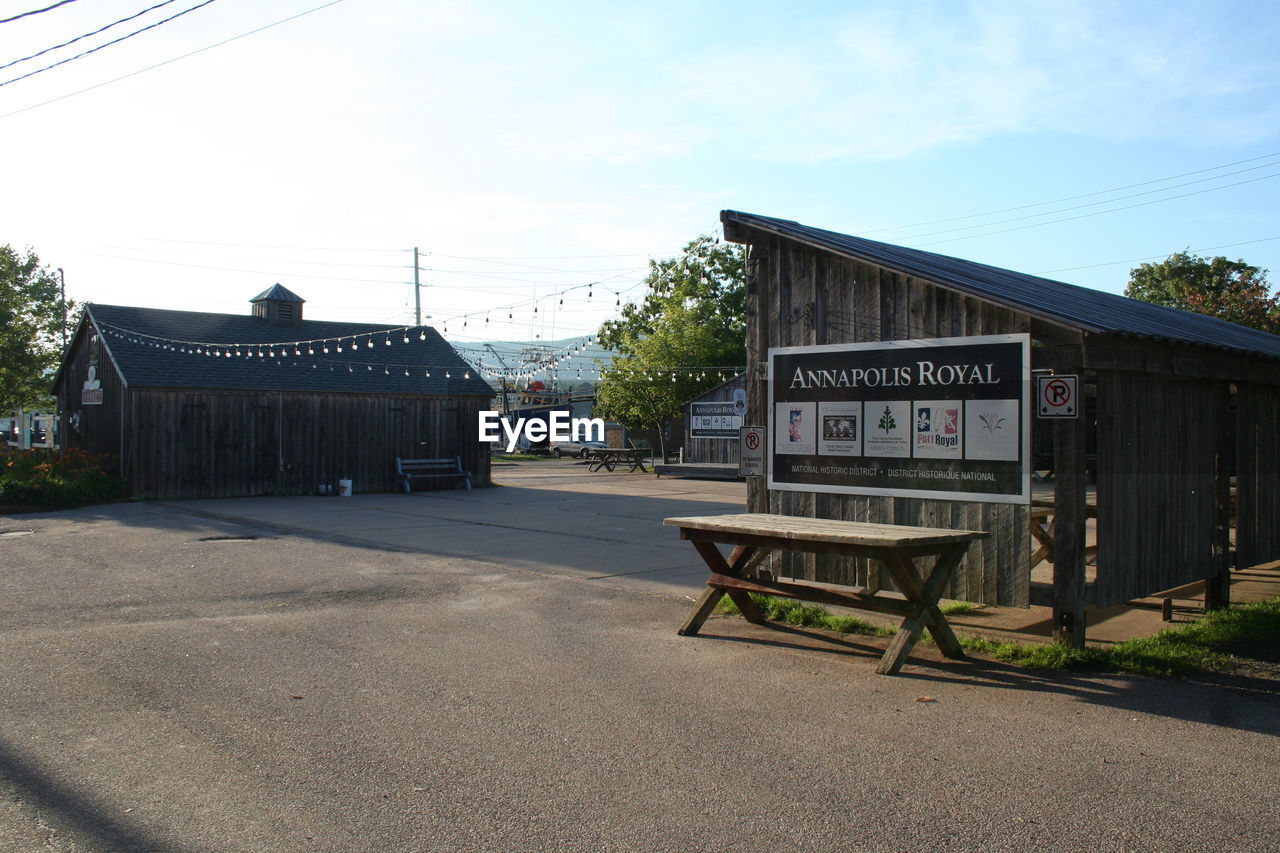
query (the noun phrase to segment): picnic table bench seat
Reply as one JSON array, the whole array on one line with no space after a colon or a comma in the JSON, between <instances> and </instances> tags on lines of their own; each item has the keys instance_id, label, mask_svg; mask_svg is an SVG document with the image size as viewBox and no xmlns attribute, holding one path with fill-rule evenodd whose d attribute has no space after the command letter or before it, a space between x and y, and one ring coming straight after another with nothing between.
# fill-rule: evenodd
<instances>
[{"instance_id":1,"label":"picnic table bench seat","mask_svg":"<svg viewBox=\"0 0 1280 853\"><path fill-rule=\"evenodd\" d=\"M471 487L470 472L463 470L460 456L436 458L411 458L395 457L396 490L411 494L413 482L417 480L437 481L442 480L461 481L469 491Z\"/></svg>"}]
</instances>

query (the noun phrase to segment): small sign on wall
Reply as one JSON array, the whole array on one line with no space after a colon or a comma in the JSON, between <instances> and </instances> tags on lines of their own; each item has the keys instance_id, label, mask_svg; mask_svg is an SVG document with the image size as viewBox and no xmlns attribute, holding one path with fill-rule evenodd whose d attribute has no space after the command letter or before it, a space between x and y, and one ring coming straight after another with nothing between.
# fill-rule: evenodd
<instances>
[{"instance_id":1,"label":"small sign on wall","mask_svg":"<svg viewBox=\"0 0 1280 853\"><path fill-rule=\"evenodd\" d=\"M734 400L718 402L690 402L690 437L696 439L733 439L738 437L738 430L742 424L742 417Z\"/></svg>"},{"instance_id":2,"label":"small sign on wall","mask_svg":"<svg viewBox=\"0 0 1280 853\"><path fill-rule=\"evenodd\" d=\"M1078 418L1079 412L1078 375L1047 375L1037 377L1037 386L1036 401L1037 413L1040 418Z\"/></svg>"},{"instance_id":3,"label":"small sign on wall","mask_svg":"<svg viewBox=\"0 0 1280 853\"><path fill-rule=\"evenodd\" d=\"M738 472L740 476L765 476L765 452L766 442L765 429L760 426L747 426L740 428L740 445L739 468Z\"/></svg>"}]
</instances>

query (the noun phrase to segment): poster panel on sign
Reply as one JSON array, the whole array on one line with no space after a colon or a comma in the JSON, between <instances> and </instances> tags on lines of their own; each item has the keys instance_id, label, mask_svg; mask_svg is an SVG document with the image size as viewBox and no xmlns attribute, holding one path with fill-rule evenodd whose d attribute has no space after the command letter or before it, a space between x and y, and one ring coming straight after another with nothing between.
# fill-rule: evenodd
<instances>
[{"instance_id":1,"label":"poster panel on sign","mask_svg":"<svg viewBox=\"0 0 1280 853\"><path fill-rule=\"evenodd\" d=\"M861 420L862 416L862 402L831 401L818 403L818 418L820 423L818 449L818 455L861 456L862 436Z\"/></svg>"},{"instance_id":2,"label":"poster panel on sign","mask_svg":"<svg viewBox=\"0 0 1280 853\"><path fill-rule=\"evenodd\" d=\"M780 402L775 405L775 452L779 454L796 455L813 455L816 451L816 404L812 402Z\"/></svg>"}]
</instances>

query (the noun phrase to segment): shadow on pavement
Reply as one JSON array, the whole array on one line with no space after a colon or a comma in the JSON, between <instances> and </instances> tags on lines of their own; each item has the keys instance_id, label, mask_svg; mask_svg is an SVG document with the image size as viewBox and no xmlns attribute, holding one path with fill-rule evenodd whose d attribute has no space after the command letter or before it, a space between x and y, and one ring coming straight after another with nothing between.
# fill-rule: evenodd
<instances>
[{"instance_id":1,"label":"shadow on pavement","mask_svg":"<svg viewBox=\"0 0 1280 853\"><path fill-rule=\"evenodd\" d=\"M11 789L13 798L20 800L61 833L72 834L77 843L110 850L163 851L170 853L195 853L199 848L187 847L152 833L101 803L54 780L19 756L4 742L0 740L0 785Z\"/></svg>"},{"instance_id":2,"label":"shadow on pavement","mask_svg":"<svg viewBox=\"0 0 1280 853\"><path fill-rule=\"evenodd\" d=\"M942 658L934 648L918 646L901 672L891 677L917 681L927 685L950 684L1061 695L1093 705L1280 737L1280 682L1250 676L1209 674L1189 679L1167 679L1111 673L1076 673L1031 670L971 655L960 661ZM710 621L692 641L713 640L811 652L828 655L865 657L870 664L880 659L889 640L861 636L855 641L846 636L772 622L754 626L740 619L729 622L732 633L716 633L714 626L727 624L724 620Z\"/></svg>"}]
</instances>

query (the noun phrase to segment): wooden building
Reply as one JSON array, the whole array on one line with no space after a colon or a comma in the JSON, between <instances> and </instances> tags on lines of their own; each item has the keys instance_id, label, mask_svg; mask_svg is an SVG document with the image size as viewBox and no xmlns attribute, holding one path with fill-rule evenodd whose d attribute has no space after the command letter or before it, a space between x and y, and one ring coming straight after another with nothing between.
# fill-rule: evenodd
<instances>
[{"instance_id":1,"label":"wooden building","mask_svg":"<svg viewBox=\"0 0 1280 853\"><path fill-rule=\"evenodd\" d=\"M1052 449L1053 582L1034 590L1029 577L1029 505L769 490L764 478L749 478L747 503L752 511L989 531L987 539L972 546L946 597L1000 604L1052 603L1057 640L1083 644L1085 605L1108 606L1204 579L1210 606L1226 600L1229 572L1280 556L1280 337L1234 324L990 266L741 212L725 211L721 217L727 239L748 245L748 422L768 424L766 362L770 348L1013 333L1030 335L1032 369L1078 375L1096 401L1096 418L1029 423L1036 446ZM783 574L877 587L882 583L874 565L847 565L820 556L783 566ZM1096 511L1096 577L1086 584L1086 517ZM1089 447L1096 447L1096 488L1086 483ZM1230 539L1233 496L1236 540Z\"/></svg>"},{"instance_id":2,"label":"wooden building","mask_svg":"<svg viewBox=\"0 0 1280 853\"><path fill-rule=\"evenodd\" d=\"M117 455L132 496L150 498L183 498L315 493L318 487L350 478L355 491L390 491L394 485L394 457L461 457L475 484L489 483L489 446L478 441L478 412L487 408L494 392L433 328L419 326L390 328L371 324L303 320L303 300L278 284L251 300L252 313L236 315L88 304L54 381L64 446Z\"/></svg>"},{"instance_id":3,"label":"wooden building","mask_svg":"<svg viewBox=\"0 0 1280 853\"><path fill-rule=\"evenodd\" d=\"M739 444L738 427L742 425L743 412L734 410L735 396L741 398L747 386L746 373L741 373L702 393L682 406L685 425L684 448L684 462L692 464L732 465L735 469L739 461ZM705 423L707 417L730 420Z\"/></svg>"}]
</instances>

